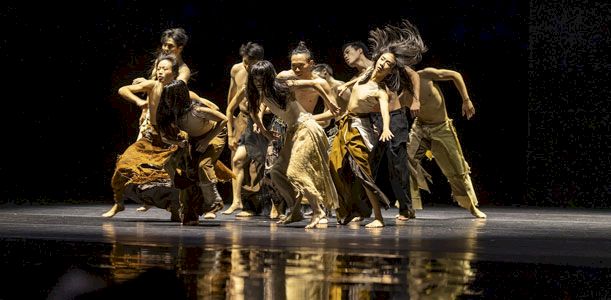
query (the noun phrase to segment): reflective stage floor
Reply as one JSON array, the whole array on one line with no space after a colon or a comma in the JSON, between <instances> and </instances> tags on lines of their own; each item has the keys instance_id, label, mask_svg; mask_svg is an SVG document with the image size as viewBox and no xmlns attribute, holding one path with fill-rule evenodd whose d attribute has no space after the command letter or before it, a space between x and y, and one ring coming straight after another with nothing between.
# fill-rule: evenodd
<instances>
[{"instance_id":1,"label":"reflective stage floor","mask_svg":"<svg viewBox=\"0 0 611 300\"><path fill-rule=\"evenodd\" d=\"M86 204L82 205L0 205L1 275L0 299L71 299L78 295L85 299L611 299L611 210L504 207L481 207L489 219L477 221L466 211L455 206L429 207L417 212L417 219L404 222L395 222L396 208L384 211L386 228L368 230L358 223L340 227L331 217L326 228L303 229L308 220L288 225L279 225L263 216L241 219L219 214L216 220L203 220L199 226L186 227L169 221L170 213L154 208L142 214L134 203L110 220L99 216L111 205Z\"/></svg>"}]
</instances>

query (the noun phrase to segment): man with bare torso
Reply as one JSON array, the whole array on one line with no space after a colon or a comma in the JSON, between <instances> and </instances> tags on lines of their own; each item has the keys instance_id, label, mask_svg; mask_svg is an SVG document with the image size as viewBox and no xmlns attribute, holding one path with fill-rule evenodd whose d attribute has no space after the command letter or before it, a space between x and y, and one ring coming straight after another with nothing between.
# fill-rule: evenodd
<instances>
[{"instance_id":1,"label":"man with bare torso","mask_svg":"<svg viewBox=\"0 0 611 300\"><path fill-rule=\"evenodd\" d=\"M231 214L235 211L247 207L236 216L251 216L255 214L260 203L252 203L260 201L253 200L253 195L260 192L260 182L263 176L265 156L268 141L261 135L253 131L253 123L249 116L248 102L246 100L245 91L248 75L249 66L264 58L264 48L256 43L248 42L240 47L240 53L243 62L234 65L231 69L231 80L227 99L228 103L226 111L228 135L228 143L231 150L232 169L236 176L232 183L232 190L233 200L231 206L222 214ZM240 113L234 118L234 112L237 107Z\"/></svg>"},{"instance_id":2,"label":"man with bare torso","mask_svg":"<svg viewBox=\"0 0 611 300\"><path fill-rule=\"evenodd\" d=\"M304 86L294 91L296 99L306 112L313 114L314 118L321 126L325 126L334 116L331 112L325 113L314 114L314 111L323 92L327 98L331 98L332 103L336 103L336 98L328 82L324 79L314 74L313 69L315 63L310 50L306 47L305 42L301 41L296 48L292 51L290 56L291 64L291 70L287 70L283 71L278 74L278 79L303 80L309 80L312 84L316 84L322 87L323 91L317 90L309 86Z\"/></svg>"},{"instance_id":3,"label":"man with bare torso","mask_svg":"<svg viewBox=\"0 0 611 300\"><path fill-rule=\"evenodd\" d=\"M465 84L460 73L450 70L430 68L426 68L417 72L420 77L420 93L421 105L420 112L413 125L410 134L410 141L408 145L408 155L412 169L410 190L412 198L417 206L422 206L418 187L429 191L425 178L426 173L422 168L420 161L427 150L431 151L435 160L450 184L454 200L462 207L469 210L472 215L478 218L486 218L486 215L477 208L478 203L471 180L469 167L463 155L452 120L448 117L443 94L436 81L452 81L457 88L463 100L462 105L462 115L469 119L476 113L473 104L469 98Z\"/></svg>"}]
</instances>

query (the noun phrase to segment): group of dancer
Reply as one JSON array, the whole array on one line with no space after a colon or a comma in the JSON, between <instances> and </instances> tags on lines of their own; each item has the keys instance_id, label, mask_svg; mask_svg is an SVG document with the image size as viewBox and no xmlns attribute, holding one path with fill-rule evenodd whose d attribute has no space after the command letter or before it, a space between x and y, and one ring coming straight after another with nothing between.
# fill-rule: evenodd
<instances>
[{"instance_id":1,"label":"group of dancer","mask_svg":"<svg viewBox=\"0 0 611 300\"><path fill-rule=\"evenodd\" d=\"M370 49L359 41L343 45L345 63L359 72L345 83L334 78L332 68L326 64L316 64L312 53L302 41L290 54L291 69L277 73L272 63L264 59L263 47L250 41L240 48L242 62L232 66L226 113L220 113L219 106L187 89L191 69L183 62L181 54L188 40L186 33L180 28L166 30L161 37L162 47L149 79L139 78L119 89L119 95L143 108L139 137L118 159L112 181L115 205L102 216L111 217L124 209L124 200L129 199L144 204L137 210L144 211L153 206L169 210L173 220L189 226L199 224L199 218L213 219L224 206L216 186L218 182L232 180L232 203L222 214L231 214L239 210L237 218L261 214L265 205L270 205L270 218L279 218L278 223L286 224L303 220L302 204L309 205L311 217L306 229L328 222L328 218L335 215L338 224L362 221L374 214L366 228L384 227L381 208L388 209L396 200L400 209L396 220L405 221L416 217L414 207L422 208L419 189L428 190L429 176L419 162L429 150L450 183L454 200L478 219L487 216L477 208L477 200L469 174L469 167L463 156L452 121L447 115L444 98L436 81L453 80L463 100L462 113L470 119L475 112L461 75L456 71L428 68L416 72L414 68L427 50L416 27L405 19L398 25L389 25L369 31ZM376 184L376 177L387 178L392 185L393 202ZM218 160L226 141L231 151L231 170ZM388 163L388 174L377 173L384 155ZM410 118L415 118L410 131Z\"/></svg>"}]
</instances>

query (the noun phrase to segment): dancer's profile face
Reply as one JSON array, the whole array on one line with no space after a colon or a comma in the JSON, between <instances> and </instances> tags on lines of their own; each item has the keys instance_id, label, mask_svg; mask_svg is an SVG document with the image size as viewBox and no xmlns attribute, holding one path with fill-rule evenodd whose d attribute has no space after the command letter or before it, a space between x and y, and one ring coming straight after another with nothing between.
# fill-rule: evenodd
<instances>
[{"instance_id":1,"label":"dancer's profile face","mask_svg":"<svg viewBox=\"0 0 611 300\"><path fill-rule=\"evenodd\" d=\"M258 90L261 90L263 87L263 76L259 75L254 75L256 76L252 76L253 82L255 86Z\"/></svg>"},{"instance_id":2,"label":"dancer's profile face","mask_svg":"<svg viewBox=\"0 0 611 300\"><path fill-rule=\"evenodd\" d=\"M291 68L295 74L299 77L310 74L312 66L312 61L308 55L303 53L299 53L301 54L295 54L291 56Z\"/></svg>"},{"instance_id":3,"label":"dancer's profile face","mask_svg":"<svg viewBox=\"0 0 611 300\"><path fill-rule=\"evenodd\" d=\"M157 80L163 83L168 83L173 79L172 68L172 62L166 59L159 61L157 67Z\"/></svg>"},{"instance_id":4,"label":"dancer's profile face","mask_svg":"<svg viewBox=\"0 0 611 300\"><path fill-rule=\"evenodd\" d=\"M162 50L163 54L172 54L178 57L179 56L182 49L183 48L178 46L173 38L167 38L162 45Z\"/></svg>"},{"instance_id":5,"label":"dancer's profile face","mask_svg":"<svg viewBox=\"0 0 611 300\"><path fill-rule=\"evenodd\" d=\"M343 56L345 61L348 66L353 67L359 56L361 55L362 51L361 49L357 49L351 46L347 46L344 50Z\"/></svg>"},{"instance_id":6,"label":"dancer's profile face","mask_svg":"<svg viewBox=\"0 0 611 300\"><path fill-rule=\"evenodd\" d=\"M247 71L249 71L251 65L253 65L259 61L255 59L251 59L246 55L245 54L242 58L242 62L244 67L246 70Z\"/></svg>"},{"instance_id":7,"label":"dancer's profile face","mask_svg":"<svg viewBox=\"0 0 611 300\"><path fill-rule=\"evenodd\" d=\"M392 68L396 65L396 60L394 54L390 53L384 53L384 54L380 56L376 63L375 70L379 73L385 76L385 75L389 73Z\"/></svg>"}]
</instances>

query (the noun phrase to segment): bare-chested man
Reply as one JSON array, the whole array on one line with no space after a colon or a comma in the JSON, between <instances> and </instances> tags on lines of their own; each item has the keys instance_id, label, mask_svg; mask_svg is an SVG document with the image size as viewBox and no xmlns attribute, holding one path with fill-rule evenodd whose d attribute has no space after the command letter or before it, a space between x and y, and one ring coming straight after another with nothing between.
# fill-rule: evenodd
<instances>
[{"instance_id":1,"label":"bare-chested man","mask_svg":"<svg viewBox=\"0 0 611 300\"><path fill-rule=\"evenodd\" d=\"M240 53L243 61L234 65L231 69L231 78L227 101L228 105L226 110L229 148L231 149L232 168L236 177L232 182L232 190L233 200L231 206L222 214L230 214L247 206L238 216L250 216L254 214L259 203L243 202L242 194L247 198L260 191L260 182L262 178L265 165L265 156L268 141L261 135L253 131L253 124L249 116L248 104L245 94L249 66L262 59L264 55L264 48L257 43L249 42L240 47ZM239 107L239 114L234 118L234 110Z\"/></svg>"},{"instance_id":2,"label":"bare-chested man","mask_svg":"<svg viewBox=\"0 0 611 300\"><path fill-rule=\"evenodd\" d=\"M346 44L342 47L342 51L344 59L347 65L353 68L357 69L358 73L352 79L357 78L365 72L365 70L372 66L373 62L370 60L371 56L369 50L365 44L359 41L351 42Z\"/></svg>"},{"instance_id":3,"label":"bare-chested man","mask_svg":"<svg viewBox=\"0 0 611 300\"><path fill-rule=\"evenodd\" d=\"M315 63L311 52L303 41L300 41L297 47L293 49L290 56L291 66L291 70L287 70L283 71L278 74L278 79L297 80L311 80L312 82L305 85L301 88L295 90L295 95L296 99L306 112L311 113L316 121L322 126L327 125L334 115L331 113L324 113L314 114L315 109L318 103L319 97L322 97L321 93L325 93L326 97L331 99L332 103L337 103L336 98L329 83L324 79L314 74L313 69ZM316 84L322 88L322 92L311 87L311 84Z\"/></svg>"},{"instance_id":4,"label":"bare-chested man","mask_svg":"<svg viewBox=\"0 0 611 300\"><path fill-rule=\"evenodd\" d=\"M176 58L179 65L177 79L182 80L187 84L191 74L191 70L183 60L182 57L182 53L188 41L188 36L183 28L171 28L164 31L161 36L161 47L158 55L174 55ZM140 128L137 140L142 137L142 133L150 123L150 117L147 110L143 109L140 119ZM157 57L153 65L149 79L155 79L156 73L156 68L158 61ZM141 77L134 79L133 84L137 84L145 80L147 80ZM139 211L146 211L145 207L139 209Z\"/></svg>"},{"instance_id":5,"label":"bare-chested man","mask_svg":"<svg viewBox=\"0 0 611 300\"><path fill-rule=\"evenodd\" d=\"M340 108L340 115L346 110L348 103L350 99L350 91L346 90L340 98L338 94L339 92L338 88L346 82L334 78L333 69L328 64L320 63L314 66L312 70L313 74L326 80L329 84L336 97L337 104Z\"/></svg>"},{"instance_id":6,"label":"bare-chested man","mask_svg":"<svg viewBox=\"0 0 611 300\"><path fill-rule=\"evenodd\" d=\"M410 189L412 198L415 206L422 206L418 187L429 191L425 178L425 173L421 166L420 162L427 149L431 151L435 160L450 184L453 198L460 206L469 210L471 214L478 218L486 218L486 215L477 208L478 203L471 180L469 167L463 155L452 120L448 118L444 96L436 81L453 81L463 100L462 105L462 115L470 119L475 113L475 109L468 95L464 81L460 73L450 70L430 68L426 68L417 72L420 77L420 95L421 105L420 112L413 125L410 134L410 141L408 145L408 154L410 163L416 172L412 172Z\"/></svg>"}]
</instances>

